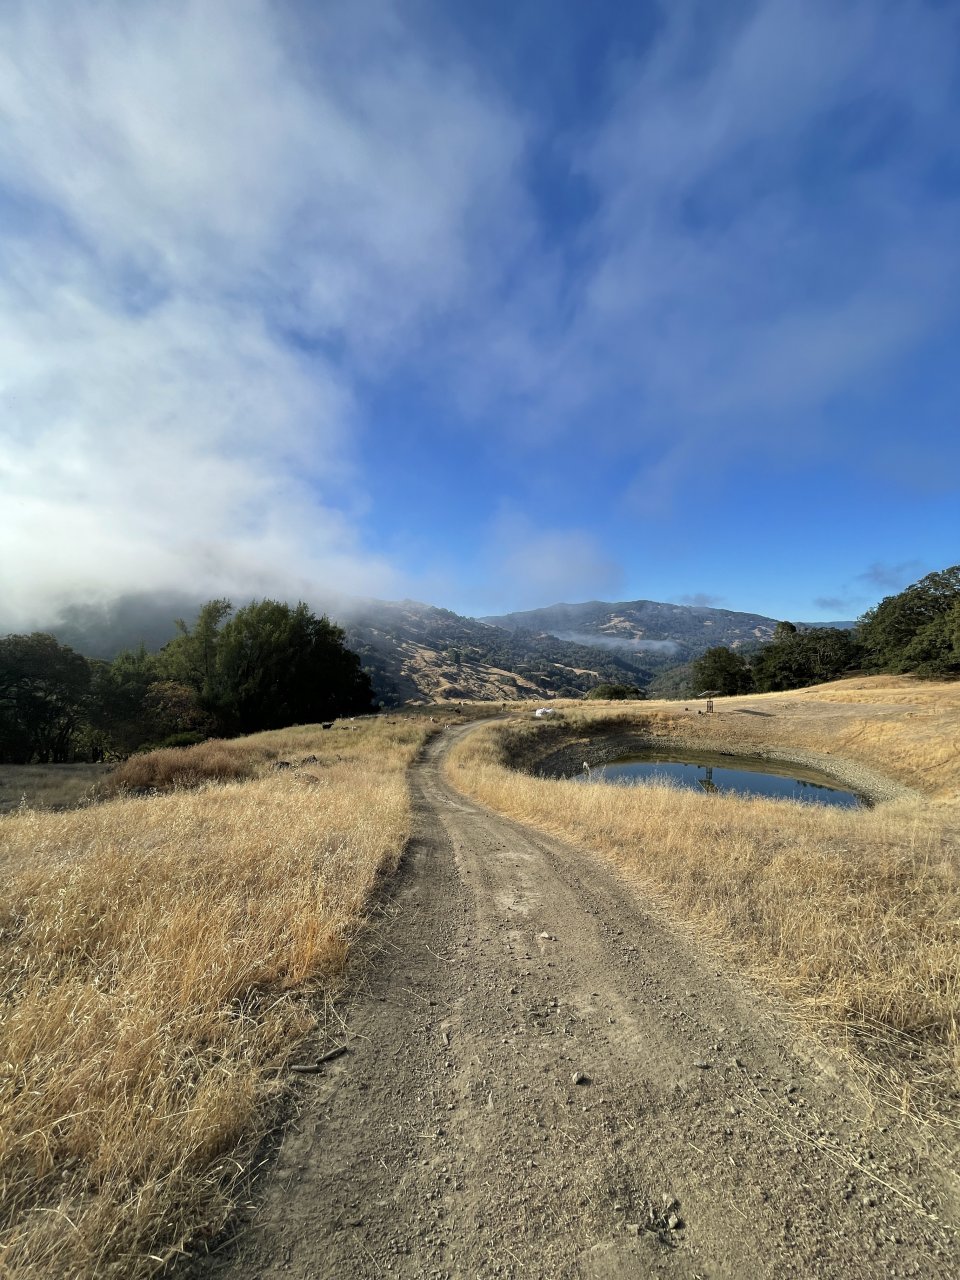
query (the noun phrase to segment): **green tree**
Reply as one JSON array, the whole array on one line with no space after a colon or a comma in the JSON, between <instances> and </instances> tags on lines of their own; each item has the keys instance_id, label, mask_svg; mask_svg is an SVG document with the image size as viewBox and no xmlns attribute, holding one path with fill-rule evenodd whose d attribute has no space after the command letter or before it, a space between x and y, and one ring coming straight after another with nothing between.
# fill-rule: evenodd
<instances>
[{"instance_id":1,"label":"green tree","mask_svg":"<svg viewBox=\"0 0 960 1280\"><path fill-rule=\"evenodd\" d=\"M94 662L89 714L91 731L102 754L123 756L146 746L164 745L171 737L196 741L209 735L214 726L213 717L201 707L199 696L195 689L183 682L162 678L158 655L148 653L142 645L139 650L122 652L112 663Z\"/></svg>"},{"instance_id":2,"label":"green tree","mask_svg":"<svg viewBox=\"0 0 960 1280\"><path fill-rule=\"evenodd\" d=\"M272 600L254 601L229 617L230 603L218 599L203 607L193 628L179 622L180 635L162 651L160 669L167 678L195 690L200 707L211 715L220 732L243 733L371 711L371 686L356 654L344 648L344 632L325 617L316 617L302 601L295 607Z\"/></svg>"},{"instance_id":3,"label":"green tree","mask_svg":"<svg viewBox=\"0 0 960 1280\"><path fill-rule=\"evenodd\" d=\"M942 613L921 627L903 651L901 657L903 669L913 671L921 677L952 677L960 675L960 597L949 611Z\"/></svg>"},{"instance_id":4,"label":"green tree","mask_svg":"<svg viewBox=\"0 0 960 1280\"><path fill-rule=\"evenodd\" d=\"M218 664L218 649L221 627L232 612L232 604L227 599L215 599L202 606L192 627L182 619L177 619L175 624L179 634L163 648L158 656L158 672L162 678L185 684L195 690L202 705L212 709L218 705L224 693L219 681Z\"/></svg>"},{"instance_id":5,"label":"green tree","mask_svg":"<svg viewBox=\"0 0 960 1280\"><path fill-rule=\"evenodd\" d=\"M145 720L145 701L148 689L157 676L156 658L142 644L139 649L121 652L111 663L99 662L92 663L92 684L89 716L91 728L97 735L99 746L104 754L127 755L152 737Z\"/></svg>"},{"instance_id":6,"label":"green tree","mask_svg":"<svg viewBox=\"0 0 960 1280\"><path fill-rule=\"evenodd\" d=\"M864 649L865 663L873 669L898 672L913 670L923 676L951 676L960 674L960 656L956 651L952 636L954 610L960 600L960 564L939 572L932 573L895 595L886 597L858 621L857 636Z\"/></svg>"},{"instance_id":7,"label":"green tree","mask_svg":"<svg viewBox=\"0 0 960 1280\"><path fill-rule=\"evenodd\" d=\"M195 691L189 685L169 680L156 680L148 686L144 701L145 722L149 733L149 742L155 746L183 745L204 740L213 733L215 726L213 718L201 705Z\"/></svg>"},{"instance_id":8,"label":"green tree","mask_svg":"<svg viewBox=\"0 0 960 1280\"><path fill-rule=\"evenodd\" d=\"M636 686L632 685L608 683L601 683L588 691L584 697L591 700L640 700L646 697L645 692Z\"/></svg>"},{"instance_id":9,"label":"green tree","mask_svg":"<svg viewBox=\"0 0 960 1280\"><path fill-rule=\"evenodd\" d=\"M835 679L858 664L861 656L860 647L849 631L833 628L809 628L803 631L782 629L779 624L773 640L754 655L751 663L756 689L761 692L778 691L802 687Z\"/></svg>"},{"instance_id":10,"label":"green tree","mask_svg":"<svg viewBox=\"0 0 960 1280\"><path fill-rule=\"evenodd\" d=\"M721 695L734 695L750 692L753 686L753 678L749 664L741 655L723 646L709 649L692 663L693 683L696 692L714 691Z\"/></svg>"},{"instance_id":11,"label":"green tree","mask_svg":"<svg viewBox=\"0 0 960 1280\"><path fill-rule=\"evenodd\" d=\"M86 714L91 680L90 664L83 656L43 632L29 635L11 635L0 639L0 758L12 763L63 763L71 758L76 734Z\"/></svg>"}]
</instances>

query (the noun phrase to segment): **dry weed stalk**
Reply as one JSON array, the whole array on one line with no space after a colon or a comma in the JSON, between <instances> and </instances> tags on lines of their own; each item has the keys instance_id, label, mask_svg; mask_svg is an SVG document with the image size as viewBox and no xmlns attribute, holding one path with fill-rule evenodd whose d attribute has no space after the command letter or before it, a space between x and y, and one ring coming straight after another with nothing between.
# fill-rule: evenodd
<instances>
[{"instance_id":1,"label":"dry weed stalk","mask_svg":"<svg viewBox=\"0 0 960 1280\"><path fill-rule=\"evenodd\" d=\"M310 726L223 744L234 765L260 777L145 797L123 796L83 810L55 814L26 810L0 818L0 844L5 890L0 922L4 1016L0 1089L0 1175L3 1192L0 1274L21 1277L136 1277L149 1274L199 1232L215 1233L231 1207L231 1193L281 1088L277 1072L316 1022L307 993L336 985L376 877L396 861L408 834L409 809L404 770L426 734L422 725L378 720L322 731ZM302 770L268 771L272 757L316 754L318 763Z\"/></svg>"}]
</instances>

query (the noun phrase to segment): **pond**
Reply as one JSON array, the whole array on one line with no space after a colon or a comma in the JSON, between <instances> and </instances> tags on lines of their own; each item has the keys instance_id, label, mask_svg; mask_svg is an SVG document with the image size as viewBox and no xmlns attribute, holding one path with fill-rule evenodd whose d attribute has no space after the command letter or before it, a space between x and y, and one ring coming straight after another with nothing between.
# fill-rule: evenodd
<instances>
[{"instance_id":1,"label":"pond","mask_svg":"<svg viewBox=\"0 0 960 1280\"><path fill-rule=\"evenodd\" d=\"M750 757L685 750L678 752L651 749L617 759L580 774L583 781L628 784L668 780L679 786L708 793L734 793L845 807L857 807L865 803L862 797L841 788L826 775L799 765Z\"/></svg>"}]
</instances>

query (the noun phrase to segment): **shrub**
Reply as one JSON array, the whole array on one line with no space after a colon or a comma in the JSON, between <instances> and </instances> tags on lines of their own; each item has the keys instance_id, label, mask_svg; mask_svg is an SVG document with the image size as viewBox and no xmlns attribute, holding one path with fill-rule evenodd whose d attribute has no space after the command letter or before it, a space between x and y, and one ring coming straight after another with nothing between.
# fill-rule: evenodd
<instances>
[{"instance_id":1,"label":"shrub","mask_svg":"<svg viewBox=\"0 0 960 1280\"><path fill-rule=\"evenodd\" d=\"M644 690L632 685L608 683L602 683L588 691L585 697L590 700L637 700L645 698Z\"/></svg>"},{"instance_id":2,"label":"shrub","mask_svg":"<svg viewBox=\"0 0 960 1280\"><path fill-rule=\"evenodd\" d=\"M208 782L222 782L252 777L270 753L241 742L211 740L195 746L163 748L133 756L115 769L104 786L107 793L126 791L161 791L196 787Z\"/></svg>"}]
</instances>

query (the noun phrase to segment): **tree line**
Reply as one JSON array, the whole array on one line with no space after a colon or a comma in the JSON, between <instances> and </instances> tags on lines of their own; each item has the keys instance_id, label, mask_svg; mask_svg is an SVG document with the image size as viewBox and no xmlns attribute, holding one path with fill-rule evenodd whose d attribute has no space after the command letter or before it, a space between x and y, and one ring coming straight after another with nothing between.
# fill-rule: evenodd
<instances>
[{"instance_id":1,"label":"tree line","mask_svg":"<svg viewBox=\"0 0 960 1280\"><path fill-rule=\"evenodd\" d=\"M695 693L711 691L724 695L788 690L828 681L854 671L903 673L909 671L922 678L960 679L960 565L930 574L867 611L851 631L828 628L799 628L788 622L779 623L770 643L748 654L721 647L712 648L691 664L690 682Z\"/></svg>"},{"instance_id":2,"label":"tree line","mask_svg":"<svg viewBox=\"0 0 960 1280\"><path fill-rule=\"evenodd\" d=\"M125 651L111 662L88 659L46 633L0 637L0 763L59 763L77 759L96 760L120 757L145 747L185 745L213 736L229 736L372 711L372 688L358 657L344 646L344 631L325 616L316 617L302 601L296 607L272 600L255 601L237 611L224 598L203 605L193 626L177 619L177 636L158 652Z\"/></svg>"}]
</instances>

